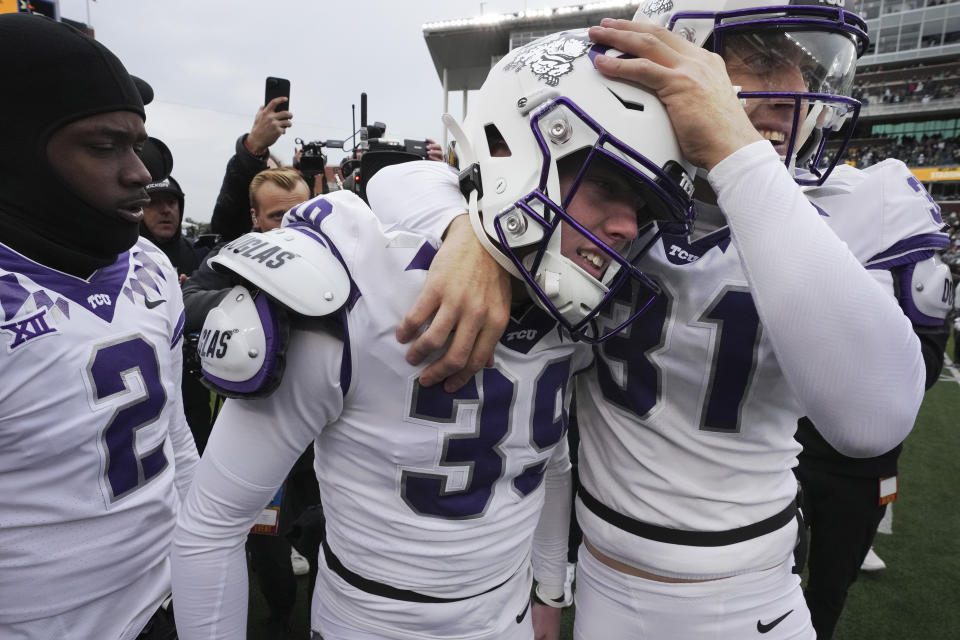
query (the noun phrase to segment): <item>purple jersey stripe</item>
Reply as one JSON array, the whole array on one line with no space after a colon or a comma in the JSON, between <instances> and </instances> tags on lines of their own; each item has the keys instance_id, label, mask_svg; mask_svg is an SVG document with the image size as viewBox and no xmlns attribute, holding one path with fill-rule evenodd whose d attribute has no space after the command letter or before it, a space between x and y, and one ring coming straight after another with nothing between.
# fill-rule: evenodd
<instances>
[{"instance_id":1,"label":"purple jersey stripe","mask_svg":"<svg viewBox=\"0 0 960 640\"><path fill-rule=\"evenodd\" d=\"M343 348L340 375L340 384L342 396L345 398L350 388L352 380L352 354L347 310L344 308L339 312L337 317L342 327L343 333Z\"/></svg>"},{"instance_id":2,"label":"purple jersey stripe","mask_svg":"<svg viewBox=\"0 0 960 640\"><path fill-rule=\"evenodd\" d=\"M0 304L4 313L4 319L8 320L13 318L29 297L28 290L21 286L15 274L11 273L0 277Z\"/></svg>"},{"instance_id":3,"label":"purple jersey stripe","mask_svg":"<svg viewBox=\"0 0 960 640\"><path fill-rule=\"evenodd\" d=\"M291 228L316 240L329 249L343 266L347 273L350 281L351 291L349 296L345 305L348 309L352 309L361 296L359 289L354 281L349 268L335 244L318 227L306 222L295 222L285 225L285 228Z\"/></svg>"},{"instance_id":4,"label":"purple jersey stripe","mask_svg":"<svg viewBox=\"0 0 960 640\"><path fill-rule=\"evenodd\" d=\"M938 233L929 233L909 237L896 243L886 250L875 255L865 262L869 268L878 268L873 264L876 262L886 262L890 260L899 258L904 255L916 251L946 248L949 243L949 238L946 234Z\"/></svg>"},{"instance_id":5,"label":"purple jersey stripe","mask_svg":"<svg viewBox=\"0 0 960 640\"><path fill-rule=\"evenodd\" d=\"M115 263L98 270L87 280L57 271L28 259L6 247L0 245L0 268L23 275L41 287L53 291L85 308L107 322L111 322L129 269L130 252L125 252L120 255Z\"/></svg>"},{"instance_id":6,"label":"purple jersey stripe","mask_svg":"<svg viewBox=\"0 0 960 640\"><path fill-rule=\"evenodd\" d=\"M418 270L428 270L433 260L437 253L437 250L430 243L425 241L421 246L417 253L405 269L405 271Z\"/></svg>"},{"instance_id":7,"label":"purple jersey stripe","mask_svg":"<svg viewBox=\"0 0 960 640\"><path fill-rule=\"evenodd\" d=\"M171 351L177 346L183 335L185 323L185 311L182 310L179 317L171 339Z\"/></svg>"}]
</instances>

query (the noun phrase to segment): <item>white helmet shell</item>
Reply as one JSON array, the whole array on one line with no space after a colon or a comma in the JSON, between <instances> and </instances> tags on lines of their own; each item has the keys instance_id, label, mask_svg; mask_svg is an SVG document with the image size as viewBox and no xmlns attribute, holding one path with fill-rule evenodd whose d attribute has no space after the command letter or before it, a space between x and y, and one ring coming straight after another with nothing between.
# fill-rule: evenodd
<instances>
[{"instance_id":1,"label":"white helmet shell","mask_svg":"<svg viewBox=\"0 0 960 640\"><path fill-rule=\"evenodd\" d=\"M597 328L597 315L609 304L618 289L641 285L652 297L659 289L632 265L665 225L678 224L686 228L692 217L692 167L683 159L665 108L655 94L637 85L601 75L592 64L597 53L618 57L622 53L590 43L585 29L553 34L511 52L493 67L473 104L462 129L448 116L444 116L456 139L462 174L461 181L470 204L471 221L491 254L513 275L524 280L533 298L560 321L575 338L595 342L604 339L629 322L619 323L609 331ZM591 163L607 163L629 179L644 203L638 210L638 225L647 232L642 243L635 240L630 253L617 252L580 226L566 211ZM609 263L599 280L560 253L561 221L564 233L581 233L604 252ZM573 163L576 178L569 193L561 194L559 162L568 167Z\"/></svg>"}]
</instances>

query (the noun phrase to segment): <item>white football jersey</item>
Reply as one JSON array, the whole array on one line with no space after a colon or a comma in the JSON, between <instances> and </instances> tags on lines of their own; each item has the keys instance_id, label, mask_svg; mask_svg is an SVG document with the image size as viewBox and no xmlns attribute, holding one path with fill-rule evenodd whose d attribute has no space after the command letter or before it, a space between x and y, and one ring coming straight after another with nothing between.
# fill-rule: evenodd
<instances>
[{"instance_id":1,"label":"white football jersey","mask_svg":"<svg viewBox=\"0 0 960 640\"><path fill-rule=\"evenodd\" d=\"M578 379L577 397L581 444L579 468L582 487L606 508L641 523L684 532L723 532L749 526L788 509L798 490L792 470L800 448L793 438L797 419L818 409L804 404L782 363L806 347L809 360L834 354L840 361L873 325L852 318L845 331L843 321L823 316L824 334L786 352L792 331L779 328L778 343L754 301L757 294L747 273L738 241L757 242L744 231L741 239L726 226L693 241L685 237L665 235L639 268L663 287L663 295L635 322L622 333L599 346L597 367ZM842 164L824 187L805 192L825 223L844 242L857 261L873 270L892 298L892 278L885 270L925 258L946 243L938 210L903 164L889 161L862 172ZM626 563L662 575L695 579L735 574L779 565L789 555L796 540L796 524L787 518L774 532L731 544L684 544L682 536L635 535L599 516L580 499L575 508L586 538L603 552ZM831 380L831 369L836 367L811 367L820 384L835 387L818 397L829 397L836 414L845 412L851 428L868 427L873 416L852 407L872 391L856 379ZM779 286L786 302L807 294L792 287L812 287L785 268ZM763 242L781 242L793 252L810 251L803 238L765 237ZM798 207L784 218L811 214ZM796 310L782 315L803 314L807 306L801 302ZM763 190L742 197L762 197ZM869 278L860 289L874 287ZM902 376L913 378L904 366Z\"/></svg>"},{"instance_id":2,"label":"white football jersey","mask_svg":"<svg viewBox=\"0 0 960 640\"><path fill-rule=\"evenodd\" d=\"M322 236L342 260L352 281L352 296L337 318L293 323L283 381L268 398L229 400L221 411L183 512L174 553L174 581L178 623L186 639L215 617L228 617L247 587L231 583L230 572L207 572L228 556L221 518L208 517L210 510L229 514L230 535L240 536L306 444L315 439L315 463L326 521L327 542L346 568L370 580L440 598L468 597L498 586L526 566L544 501L544 475L569 469L565 436L572 375L591 361L590 348L566 339L551 316L529 304L513 318L495 353L496 365L481 372L460 391L446 394L441 385L421 388L417 378L423 366L412 366L405 361L406 346L395 341L395 329L420 292L436 249L422 237L408 233L385 233L369 208L352 193L339 192L307 202L288 213L284 225ZM216 637L231 637L227 620ZM416 617L405 616L405 623L418 630ZM242 563L242 556L235 553L227 561ZM377 620L376 612L367 611L365 620ZM564 558L558 559L561 585Z\"/></svg>"},{"instance_id":3,"label":"white football jersey","mask_svg":"<svg viewBox=\"0 0 960 640\"><path fill-rule=\"evenodd\" d=\"M0 509L0 637L6 625L17 625L15 637L87 637L82 629L94 629L105 638L135 637L139 631L132 618L154 609L169 588L168 554L180 499L176 489L184 490L198 455L183 417L180 395L183 307L176 272L161 251L143 239L110 266L97 270L87 281L44 267L0 244L0 368L4 382L0 387L0 483L4 493ZM89 603L119 592L129 605L121 611ZM144 595L132 610L128 588L135 583ZM48 621L71 609L69 628Z\"/></svg>"}]
</instances>

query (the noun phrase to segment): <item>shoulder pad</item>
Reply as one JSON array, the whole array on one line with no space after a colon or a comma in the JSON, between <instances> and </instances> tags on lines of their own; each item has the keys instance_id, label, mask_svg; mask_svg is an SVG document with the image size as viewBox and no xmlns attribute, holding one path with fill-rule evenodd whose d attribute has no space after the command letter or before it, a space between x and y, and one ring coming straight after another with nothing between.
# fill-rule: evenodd
<instances>
[{"instance_id":1,"label":"shoulder pad","mask_svg":"<svg viewBox=\"0 0 960 640\"><path fill-rule=\"evenodd\" d=\"M905 312L913 323L919 325L941 325L953 305L955 292L952 277L948 266L942 262L939 256L935 255L925 260L918 261L905 270L901 290L901 295Z\"/></svg>"},{"instance_id":2,"label":"shoulder pad","mask_svg":"<svg viewBox=\"0 0 960 640\"><path fill-rule=\"evenodd\" d=\"M237 286L230 290L220 304L209 312L200 334L197 347L205 384L217 392L228 397L257 396L269 395L278 385L283 373L289 330L285 311L280 305L274 304L262 294L252 295L244 286Z\"/></svg>"},{"instance_id":3,"label":"shoulder pad","mask_svg":"<svg viewBox=\"0 0 960 640\"><path fill-rule=\"evenodd\" d=\"M291 228L278 228L265 233L255 232L248 233L227 244L209 263L218 269L230 271L266 293L285 307L305 316L325 316L337 310L348 300L350 292L350 278L344 266L318 234L307 234Z\"/></svg>"}]
</instances>

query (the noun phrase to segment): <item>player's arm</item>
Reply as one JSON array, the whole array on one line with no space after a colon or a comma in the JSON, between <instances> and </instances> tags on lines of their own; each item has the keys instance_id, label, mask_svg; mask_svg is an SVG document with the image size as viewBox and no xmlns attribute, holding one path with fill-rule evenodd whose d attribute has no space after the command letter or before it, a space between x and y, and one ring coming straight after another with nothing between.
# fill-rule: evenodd
<instances>
[{"instance_id":1,"label":"player's arm","mask_svg":"<svg viewBox=\"0 0 960 640\"><path fill-rule=\"evenodd\" d=\"M289 345L286 372L278 388L268 398L228 399L220 413L178 520L172 552L174 605L181 640L246 638L247 576L244 543L255 518L280 487L289 469L326 424L342 411L340 372L343 342L325 331L293 331Z\"/></svg>"},{"instance_id":2,"label":"player's arm","mask_svg":"<svg viewBox=\"0 0 960 640\"><path fill-rule=\"evenodd\" d=\"M433 162L413 162L384 168L368 183L367 192L371 207L385 225L409 230L444 241L430 268L423 292L397 328L397 338L402 343L412 342L407 353L407 361L416 366L449 343L441 357L423 370L420 381L428 386L444 380L444 388L451 392L461 387L479 370L492 362L493 351L509 320L510 294L510 277L478 242L466 213L466 204L459 190L456 174L445 164Z\"/></svg>"},{"instance_id":3,"label":"player's arm","mask_svg":"<svg viewBox=\"0 0 960 640\"><path fill-rule=\"evenodd\" d=\"M571 514L572 492L571 468L567 441L565 436L556 447L545 469L544 486L545 490L544 505L534 535L532 554L532 561L535 583L535 595L531 604L531 612L536 640L558 640L561 610L573 603L565 601L564 586Z\"/></svg>"},{"instance_id":4,"label":"player's arm","mask_svg":"<svg viewBox=\"0 0 960 640\"><path fill-rule=\"evenodd\" d=\"M174 483L182 503L191 483L199 457L193 436L185 417L181 387L183 372L183 346L185 317L183 300L176 270L168 263L164 269L166 285L165 290L166 301L162 308L168 313L168 324L170 328L170 360L169 369L163 372L163 381L166 387L167 395L168 434L174 461Z\"/></svg>"},{"instance_id":5,"label":"player's arm","mask_svg":"<svg viewBox=\"0 0 960 640\"><path fill-rule=\"evenodd\" d=\"M865 269L804 196L768 143L758 143L740 150L720 163L708 175L728 220L760 319L786 378L820 433L840 452L853 457L871 457L890 450L905 438L914 422L923 394L924 366L917 337L889 288L881 286Z\"/></svg>"},{"instance_id":6,"label":"player's arm","mask_svg":"<svg viewBox=\"0 0 960 640\"><path fill-rule=\"evenodd\" d=\"M660 27L626 21L603 20L602 26L589 29L592 40L634 55L629 58L596 57L595 64L602 73L640 83L654 90L666 107L685 158L709 171L708 178L727 219L765 332L789 384L812 420L835 448L848 455L865 457L883 453L902 441L913 424L923 392L923 366L918 339L890 293L873 280L842 241L825 224L797 186L772 147L752 126L734 91L721 58Z\"/></svg>"}]
</instances>

